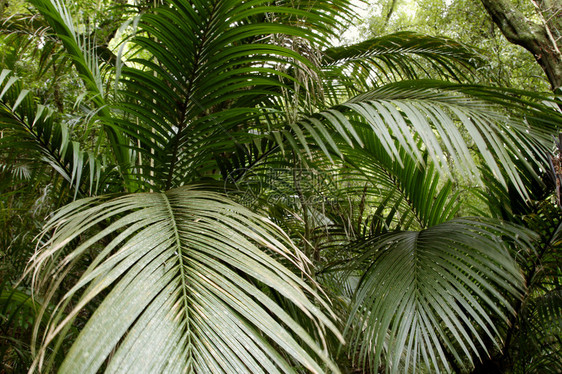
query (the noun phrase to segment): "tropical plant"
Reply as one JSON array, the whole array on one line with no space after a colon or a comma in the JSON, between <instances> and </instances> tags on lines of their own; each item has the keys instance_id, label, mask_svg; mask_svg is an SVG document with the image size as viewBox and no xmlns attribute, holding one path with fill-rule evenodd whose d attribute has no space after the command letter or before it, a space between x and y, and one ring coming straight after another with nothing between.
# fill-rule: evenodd
<instances>
[{"instance_id":1,"label":"tropical plant","mask_svg":"<svg viewBox=\"0 0 562 374\"><path fill-rule=\"evenodd\" d=\"M494 23L494 18L488 13L483 5L487 1L475 0L378 0L369 4L370 15L361 21L359 28L368 35L382 35L398 31L408 30L428 35L445 36L475 46L488 62L479 69L487 71L478 78L483 82L498 82L501 86L533 90L549 90L548 80L535 60L534 56L523 48L509 42L502 34L501 28ZM551 1L518 1L511 1L503 9L516 10L524 14L524 20L536 20L537 16L535 4L546 4ZM491 3L508 3L503 1L492 1ZM545 16L553 21L556 17ZM503 17L498 14L498 19Z\"/></svg>"},{"instance_id":2,"label":"tropical plant","mask_svg":"<svg viewBox=\"0 0 562 374\"><path fill-rule=\"evenodd\" d=\"M72 113L42 98L6 65L0 74L1 161L23 160L58 177L46 179L61 198L44 227L24 279L40 299L31 346L30 372L318 372L336 372L361 368L367 371L467 371L503 345L507 327L528 293L520 262L532 259L536 234L517 223L499 219L498 200L481 201L481 217L463 217L477 197L508 191L521 200L533 198L532 183L543 184L539 171L548 170L548 148L561 118L547 95L469 84L479 62L471 49L449 39L399 33L340 48L329 45L352 14L348 1L174 0L120 7L126 21L104 45L116 59L101 59L92 24L81 23L61 0L29 0L48 27L53 46L62 49L82 84L69 93L80 102ZM540 322L557 315L559 287L524 309ZM58 52L44 58L60 59ZM551 336L536 341L551 343Z\"/></svg>"}]
</instances>

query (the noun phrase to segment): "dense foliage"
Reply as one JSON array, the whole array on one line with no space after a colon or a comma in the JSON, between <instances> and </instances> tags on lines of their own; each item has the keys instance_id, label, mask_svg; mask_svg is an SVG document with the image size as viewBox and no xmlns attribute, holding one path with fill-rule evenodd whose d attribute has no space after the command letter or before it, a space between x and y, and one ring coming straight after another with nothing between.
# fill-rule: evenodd
<instances>
[{"instance_id":1,"label":"dense foliage","mask_svg":"<svg viewBox=\"0 0 562 374\"><path fill-rule=\"evenodd\" d=\"M330 45L353 18L353 9L347 1L185 0L80 3L55 0L1 1L2 25L0 60L0 233L0 355L4 372L148 372L152 373L413 372L560 372L562 310L561 264L562 226L556 180L561 174L556 142L562 117L556 96L501 86L478 51L452 39L400 30L346 46Z\"/></svg>"},{"instance_id":2,"label":"dense foliage","mask_svg":"<svg viewBox=\"0 0 562 374\"><path fill-rule=\"evenodd\" d=\"M476 79L485 84L491 82L506 87L511 87L537 91L549 89L548 81L530 53L506 40L484 8L479 0L420 0L416 1L402 0L384 0L375 2L363 23L359 27L363 34L374 36L400 31L407 30L433 36L443 36L455 39L475 47L480 54L488 63L478 68L486 72ZM512 2L512 8L517 9L530 19L536 20L536 10L531 0L506 0Z\"/></svg>"}]
</instances>

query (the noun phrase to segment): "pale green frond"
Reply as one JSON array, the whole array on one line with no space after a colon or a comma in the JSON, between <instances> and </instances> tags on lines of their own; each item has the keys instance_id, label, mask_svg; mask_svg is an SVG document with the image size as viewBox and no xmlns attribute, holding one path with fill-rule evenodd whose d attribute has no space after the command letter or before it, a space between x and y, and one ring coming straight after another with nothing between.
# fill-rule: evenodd
<instances>
[{"instance_id":1,"label":"pale green frond","mask_svg":"<svg viewBox=\"0 0 562 374\"><path fill-rule=\"evenodd\" d=\"M48 230L56 229L47 245L37 253L33 261L33 270L36 278L52 269L55 275L49 286L56 288L74 264L88 252L96 258L57 307L55 315L42 339L41 353L36 361L36 369L41 369L45 353L61 341L76 315L95 299L105 295L67 354L59 373L95 373L107 362L106 372L135 372L139 370L154 372L265 372L293 372L296 361L311 372L339 371L320 342L316 341L262 290L270 288L285 298L318 326L317 336L325 340L324 328L337 335L327 304L309 284L278 261L288 261L306 277L306 260L283 233L269 221L217 194L189 186L161 193L127 195L107 200L80 200L60 210L49 223ZM93 230L99 232L74 248L68 246L74 239ZM105 247L96 250L101 241Z\"/></svg>"},{"instance_id":2,"label":"pale green frond","mask_svg":"<svg viewBox=\"0 0 562 374\"><path fill-rule=\"evenodd\" d=\"M358 134L356 128L367 124L378 138L382 146L392 159L402 164L399 148L405 150L409 156L424 164L417 142L423 143L423 149L440 174L447 174L452 164L466 180L475 180L477 185L482 185L480 166L483 162L490 170L494 178L498 179L504 186L511 182L523 197L527 197L523 180L514 161L519 160L526 163L527 172L537 178L538 167L546 165L546 147L549 142L546 135L556 126L556 114L537 102L539 96L520 99L521 93L491 89L483 89L481 95L476 88L433 81L409 81L388 85L357 96L337 106L304 119L292 127L298 127L306 135L297 137L300 143L293 146L299 148L308 139L312 137L318 142L322 141L330 153L341 153L339 149L333 146L334 140L341 137L352 147L363 147L363 140ZM313 119L328 130L312 133L304 126ZM290 143L297 130L286 134L285 140ZM500 101L503 107L496 106Z\"/></svg>"},{"instance_id":3,"label":"pale green frond","mask_svg":"<svg viewBox=\"0 0 562 374\"><path fill-rule=\"evenodd\" d=\"M351 341L349 353L358 352L358 364L375 368L385 364L387 371L397 373L424 368L433 372L450 371L449 357L453 357L456 365L468 369L473 366L473 357L479 357L489 349L484 341L490 339L499 347L501 336L497 329L497 319L507 321L508 315L514 312L511 301L522 296L524 281L518 266L510 255L505 238L509 238L525 249L529 244L529 231L498 222L472 219L456 219L419 232L402 232L390 233L361 244L363 254L349 268L354 272L365 270L354 296L352 313L348 323L348 333Z\"/></svg>"}]
</instances>

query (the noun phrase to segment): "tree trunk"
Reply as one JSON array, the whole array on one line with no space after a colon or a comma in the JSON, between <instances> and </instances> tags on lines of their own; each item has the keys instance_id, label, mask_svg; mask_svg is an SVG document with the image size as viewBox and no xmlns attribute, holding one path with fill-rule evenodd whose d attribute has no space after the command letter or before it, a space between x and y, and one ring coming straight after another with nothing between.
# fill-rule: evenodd
<instances>
[{"instance_id":1,"label":"tree trunk","mask_svg":"<svg viewBox=\"0 0 562 374\"><path fill-rule=\"evenodd\" d=\"M562 40L560 35L562 23L561 18L562 0L529 0L536 6L539 17L540 23L533 22L526 17L508 0L481 0L483 5L503 34L511 42L521 46L531 52L545 73L551 85L553 91L562 90L562 56L561 52Z\"/></svg>"}]
</instances>

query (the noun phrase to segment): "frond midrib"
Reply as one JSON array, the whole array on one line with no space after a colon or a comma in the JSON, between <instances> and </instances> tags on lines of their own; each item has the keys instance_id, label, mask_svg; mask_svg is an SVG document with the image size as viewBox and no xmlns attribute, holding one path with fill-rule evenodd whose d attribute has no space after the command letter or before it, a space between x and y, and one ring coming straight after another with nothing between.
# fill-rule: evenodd
<instances>
[{"instance_id":1,"label":"frond midrib","mask_svg":"<svg viewBox=\"0 0 562 374\"><path fill-rule=\"evenodd\" d=\"M192 99L196 74L199 69L201 55L209 38L208 35L217 13L218 1L215 1L209 14L208 20L203 30L200 41L194 51L194 60L187 89L185 93L185 99L180 108L181 112L179 120L177 125L178 129L177 133L173 141L173 145L171 162L166 183L165 190L168 190L172 187L174 171L178 160L178 153L180 145L180 139L185 125L187 106Z\"/></svg>"},{"instance_id":2,"label":"frond midrib","mask_svg":"<svg viewBox=\"0 0 562 374\"><path fill-rule=\"evenodd\" d=\"M173 208L168 197L165 193L161 193L162 198L165 203L169 216L170 222L174 235L175 246L174 246L179 265L180 277L180 286L182 290L182 296L183 300L186 325L188 355L192 356L190 351L193 345L192 344L190 323L189 306L188 301L187 276L185 269L183 254L183 247L178 228L178 224L176 220ZM190 366L192 364L192 360L188 360ZM188 373L193 369L189 368Z\"/></svg>"}]
</instances>

